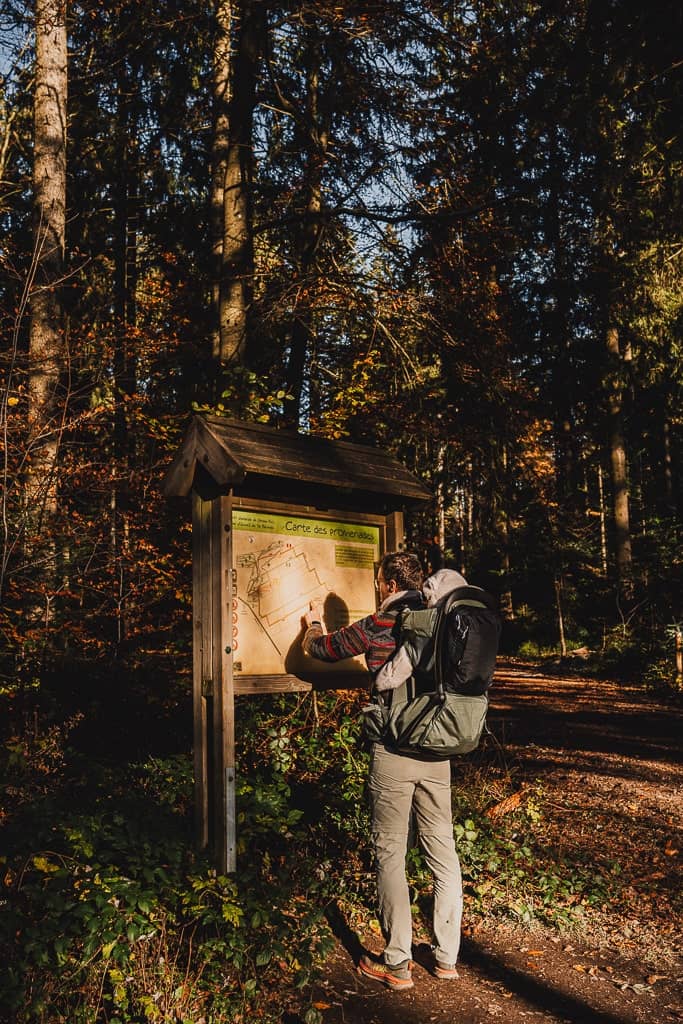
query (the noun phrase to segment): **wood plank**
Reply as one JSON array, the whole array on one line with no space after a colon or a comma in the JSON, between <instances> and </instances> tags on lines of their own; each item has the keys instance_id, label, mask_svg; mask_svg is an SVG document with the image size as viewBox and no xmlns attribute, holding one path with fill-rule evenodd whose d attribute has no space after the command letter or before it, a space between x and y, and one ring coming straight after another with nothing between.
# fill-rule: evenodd
<instances>
[{"instance_id":1,"label":"wood plank","mask_svg":"<svg viewBox=\"0 0 683 1024\"><path fill-rule=\"evenodd\" d=\"M168 497L187 494L195 483L196 468L200 465L224 494L231 485L243 484L265 490L269 479L307 485L382 496L422 502L429 499L430 493L421 481L392 456L378 449L229 420L196 416L191 423L180 451L171 464L161 484L161 490ZM205 497L211 496L205 488Z\"/></svg>"},{"instance_id":2,"label":"wood plank","mask_svg":"<svg viewBox=\"0 0 683 1024\"><path fill-rule=\"evenodd\" d=\"M395 494L404 492L426 499L430 496L427 488L396 459L388 453L370 447L278 430L263 426L207 417L208 426L248 473L287 477L308 482L319 481L332 481L356 487L363 483L370 490Z\"/></svg>"},{"instance_id":3,"label":"wood plank","mask_svg":"<svg viewBox=\"0 0 683 1024\"><path fill-rule=\"evenodd\" d=\"M198 429L197 423L194 419L188 429L181 447L167 471L160 485L161 493L166 497L186 496L191 490L194 476L196 455L195 446Z\"/></svg>"},{"instance_id":4,"label":"wood plank","mask_svg":"<svg viewBox=\"0 0 683 1024\"><path fill-rule=\"evenodd\" d=\"M234 683L234 691L236 695L253 695L261 693L304 692L310 692L313 688L311 683L304 682L297 677L289 674L281 675L253 675L235 676Z\"/></svg>"},{"instance_id":5,"label":"wood plank","mask_svg":"<svg viewBox=\"0 0 683 1024\"><path fill-rule=\"evenodd\" d=\"M305 517L328 519L332 521L338 520L340 516L351 521L351 517L348 510L335 509L334 507L321 507L317 505L289 502L283 509L283 503L265 498L253 498L236 494L233 497L233 508L254 511L261 511ZM386 517L380 514L358 511L354 511L352 517L354 523L385 527Z\"/></svg>"},{"instance_id":6,"label":"wood plank","mask_svg":"<svg viewBox=\"0 0 683 1024\"><path fill-rule=\"evenodd\" d=\"M386 528L385 541L386 545L384 553L401 550L404 546L405 542L405 537L403 513L397 511L388 514L386 517Z\"/></svg>"},{"instance_id":7,"label":"wood plank","mask_svg":"<svg viewBox=\"0 0 683 1024\"><path fill-rule=\"evenodd\" d=\"M232 637L229 604L231 600L231 568L230 533L226 526L230 524L230 497L221 497L211 501L211 592L213 619L212 642L212 668L214 713L213 724L213 764L212 768L214 795L213 817L214 825L213 841L217 868L223 873L234 872L236 865L235 764L234 735L234 692L232 678L231 642Z\"/></svg>"},{"instance_id":8,"label":"wood plank","mask_svg":"<svg viewBox=\"0 0 683 1024\"><path fill-rule=\"evenodd\" d=\"M394 458L381 457L370 448L353 458L341 458L334 450L322 453L317 459L314 445L307 451L294 453L286 448L248 452L228 438L226 442L247 472L263 473L279 476L285 475L307 480L330 477L339 480L367 481L372 482L378 480L393 487L400 482L403 486L422 491L426 488Z\"/></svg>"},{"instance_id":9,"label":"wood plank","mask_svg":"<svg viewBox=\"0 0 683 1024\"><path fill-rule=\"evenodd\" d=\"M244 479L245 473L244 467L231 455L229 450L220 438L216 436L203 421L199 420L200 426L197 434L196 447L196 460L209 473L220 487L229 488L232 484L240 482Z\"/></svg>"},{"instance_id":10,"label":"wood plank","mask_svg":"<svg viewBox=\"0 0 683 1024\"><path fill-rule=\"evenodd\" d=\"M270 693L299 692L322 692L332 690L367 690L369 686L369 674L357 672L346 674L339 672L334 674L321 675L312 682L304 682L295 676L286 674L280 675L248 675L235 677L235 694L244 696Z\"/></svg>"},{"instance_id":11,"label":"wood plank","mask_svg":"<svg viewBox=\"0 0 683 1024\"><path fill-rule=\"evenodd\" d=\"M207 665L207 639L211 634L210 619L211 615L209 582L210 576L210 535L208 529L209 506L195 494L193 498L193 734L195 821L196 844L199 850L205 850L209 843L209 818L210 814L209 793L207 729L209 725L205 682L210 680L210 661Z\"/></svg>"},{"instance_id":12,"label":"wood plank","mask_svg":"<svg viewBox=\"0 0 683 1024\"><path fill-rule=\"evenodd\" d=\"M220 649L222 662L221 671L223 699L223 724L225 739L224 753L225 775L225 805L226 825L224 845L225 849L225 872L236 872L237 862L236 765L234 682L232 647L233 641L232 612L232 601L236 591L233 569L232 528L232 496L228 495L220 499L220 525L221 547L220 567L221 577L221 628L222 640Z\"/></svg>"}]
</instances>

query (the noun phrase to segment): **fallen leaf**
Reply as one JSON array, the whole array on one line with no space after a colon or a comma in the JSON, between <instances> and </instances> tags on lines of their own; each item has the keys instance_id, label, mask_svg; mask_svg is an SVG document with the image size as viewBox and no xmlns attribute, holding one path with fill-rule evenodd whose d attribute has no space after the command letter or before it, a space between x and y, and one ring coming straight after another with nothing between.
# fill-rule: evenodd
<instances>
[{"instance_id":1,"label":"fallen leaf","mask_svg":"<svg viewBox=\"0 0 683 1024\"><path fill-rule=\"evenodd\" d=\"M314 1002L313 1005L316 1009L321 1010L325 1010L331 1008L331 1004L324 1002Z\"/></svg>"},{"instance_id":2,"label":"fallen leaf","mask_svg":"<svg viewBox=\"0 0 683 1024\"><path fill-rule=\"evenodd\" d=\"M582 972L586 972L587 968L584 965L580 964L574 964L573 967L576 971Z\"/></svg>"},{"instance_id":3,"label":"fallen leaf","mask_svg":"<svg viewBox=\"0 0 683 1024\"><path fill-rule=\"evenodd\" d=\"M669 839L666 843L664 848L664 852L666 856L676 856L679 852L678 847L674 844L673 840Z\"/></svg>"},{"instance_id":4,"label":"fallen leaf","mask_svg":"<svg viewBox=\"0 0 683 1024\"><path fill-rule=\"evenodd\" d=\"M522 791L518 791L487 810L485 815L490 819L495 819L510 813L518 808L521 802L522 796Z\"/></svg>"},{"instance_id":5,"label":"fallen leaf","mask_svg":"<svg viewBox=\"0 0 683 1024\"><path fill-rule=\"evenodd\" d=\"M666 980L668 976L653 974L647 976L646 980L649 985L652 985L661 980Z\"/></svg>"}]
</instances>

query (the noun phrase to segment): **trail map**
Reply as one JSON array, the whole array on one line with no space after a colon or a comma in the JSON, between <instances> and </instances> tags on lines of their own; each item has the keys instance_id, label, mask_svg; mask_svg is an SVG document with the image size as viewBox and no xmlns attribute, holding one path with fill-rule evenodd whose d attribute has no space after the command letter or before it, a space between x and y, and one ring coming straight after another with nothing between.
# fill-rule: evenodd
<instances>
[{"instance_id":1,"label":"trail map","mask_svg":"<svg viewBox=\"0 0 683 1024\"><path fill-rule=\"evenodd\" d=\"M330 632L375 611L374 573L379 554L379 528L375 526L266 513L234 510L232 522L236 584L232 596L233 666L235 674L262 675L291 673L303 678L323 672L366 670L363 658L336 665L328 665L307 657L301 652L302 617L312 604L322 607L325 631Z\"/></svg>"}]
</instances>

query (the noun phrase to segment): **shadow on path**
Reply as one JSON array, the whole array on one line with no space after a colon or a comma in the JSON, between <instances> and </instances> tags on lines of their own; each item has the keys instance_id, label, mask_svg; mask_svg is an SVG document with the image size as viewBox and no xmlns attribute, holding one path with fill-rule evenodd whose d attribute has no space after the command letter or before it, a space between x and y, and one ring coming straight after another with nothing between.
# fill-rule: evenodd
<instances>
[{"instance_id":1,"label":"shadow on path","mask_svg":"<svg viewBox=\"0 0 683 1024\"><path fill-rule=\"evenodd\" d=\"M502 669L496 676L490 695L489 727L503 747L525 747L535 745L560 751L575 751L585 758L590 771L601 771L600 755L606 755L605 767L608 773L612 773L611 759L622 757L633 758L632 764L624 770L631 777L639 777L641 761L656 761L662 764L680 764L682 759L683 709L676 703L665 704L638 691L625 689L612 682L579 678L547 679Z\"/></svg>"},{"instance_id":2,"label":"shadow on path","mask_svg":"<svg viewBox=\"0 0 683 1024\"><path fill-rule=\"evenodd\" d=\"M520 1020L553 1020L578 1024L633 1024L647 1019L647 1006L619 991L611 984L601 985L592 977L573 971L571 961L578 957L574 952L570 957L555 945L545 942L543 968L549 977L542 977L517 962L525 959L521 951L492 949L493 937L489 936L485 945L471 938L464 938L462 948L460 978L456 983L436 980L428 973L429 947L424 944L415 948L415 989L398 994L359 976L354 969L360 955L368 950L337 908L327 916L340 945L329 961L324 988L313 999L326 1010L322 1016L326 1024L419 1024L464 1020L473 1024L497 1017L507 1023Z\"/></svg>"},{"instance_id":3,"label":"shadow on path","mask_svg":"<svg viewBox=\"0 0 683 1024\"><path fill-rule=\"evenodd\" d=\"M503 666L491 693L490 738L470 760L485 767L495 761L521 769L522 776L554 778L554 789L549 790L559 824L557 859L575 847L581 854L588 837L600 836L600 850L609 852L602 837L613 832L627 861L634 843L640 843L639 875L646 868L651 899L657 897L656 877L666 886L675 866L664 845L673 833L677 781L681 776L682 707L604 681L533 674L518 666ZM619 941L610 952L587 948L582 955L548 933L531 933L523 927L480 925L473 937L463 939L459 981L441 982L429 973L428 947L415 948L414 989L397 993L359 975L354 967L367 946L338 909L329 913L329 922L338 942L327 963L324 977L312 995L325 1024L451 1024L455 1021L482 1024L496 1018L508 1024L539 1024L551 1021L574 1024L646 1024L683 1019L683 1008L673 970L655 978L657 987L647 986L648 970L634 949L632 960L619 959ZM627 984L617 983L618 970L632 980ZM370 936L370 942L379 947L381 940Z\"/></svg>"}]
</instances>

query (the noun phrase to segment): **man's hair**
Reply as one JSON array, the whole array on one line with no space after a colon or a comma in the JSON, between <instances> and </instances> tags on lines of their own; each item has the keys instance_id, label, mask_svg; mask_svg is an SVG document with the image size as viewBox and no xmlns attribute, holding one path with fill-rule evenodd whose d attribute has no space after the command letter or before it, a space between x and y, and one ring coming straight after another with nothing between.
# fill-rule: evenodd
<instances>
[{"instance_id":1,"label":"man's hair","mask_svg":"<svg viewBox=\"0 0 683 1024\"><path fill-rule=\"evenodd\" d=\"M421 563L415 554L404 552L392 552L384 555L380 563L380 568L386 582L394 579L399 590L421 589L423 581L423 572Z\"/></svg>"}]
</instances>

